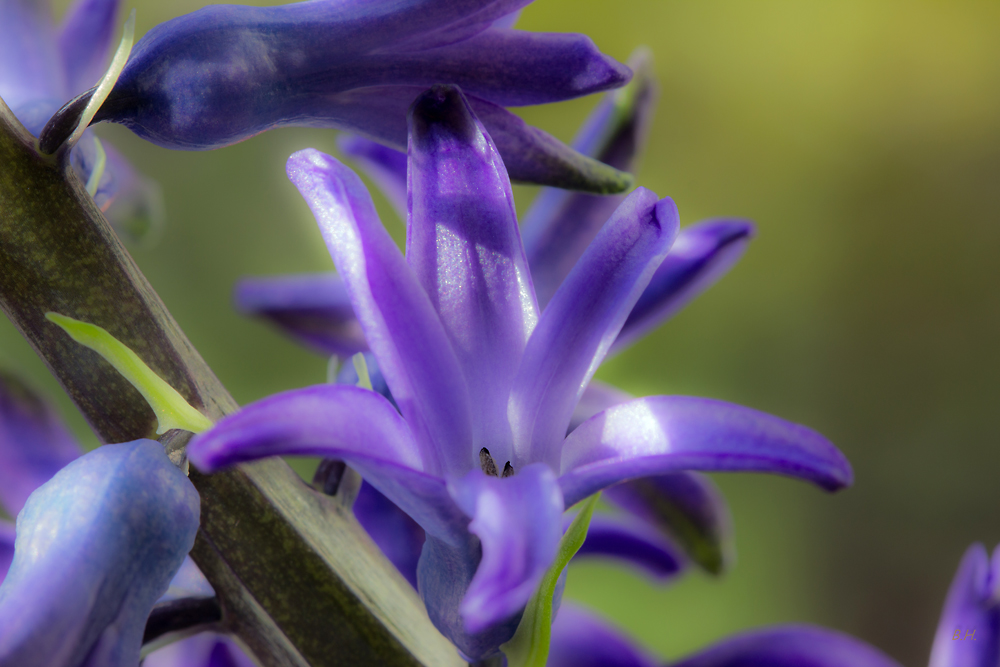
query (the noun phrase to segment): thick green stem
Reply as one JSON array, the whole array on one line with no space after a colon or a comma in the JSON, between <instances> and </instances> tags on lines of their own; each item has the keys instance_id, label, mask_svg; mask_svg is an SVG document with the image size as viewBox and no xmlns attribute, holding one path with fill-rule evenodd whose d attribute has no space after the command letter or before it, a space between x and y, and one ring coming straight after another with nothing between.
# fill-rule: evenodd
<instances>
[{"instance_id":1,"label":"thick green stem","mask_svg":"<svg viewBox=\"0 0 1000 667\"><path fill-rule=\"evenodd\" d=\"M209 476L191 470L191 478L202 497L201 527L192 555L217 591L223 611L223 626L238 635L265 667L340 665L463 665L452 646L434 629L414 591L377 549L344 505L311 490L278 458ZM44 317L49 310L102 327L132 350L188 402L216 420L238 407L197 353L132 260L72 170L62 150L51 157L38 154L33 139L0 100L0 306L47 364L105 443L155 437L156 417L140 393L98 354L78 344ZM189 433L169 430L161 440L174 460L180 464Z\"/></svg>"}]
</instances>

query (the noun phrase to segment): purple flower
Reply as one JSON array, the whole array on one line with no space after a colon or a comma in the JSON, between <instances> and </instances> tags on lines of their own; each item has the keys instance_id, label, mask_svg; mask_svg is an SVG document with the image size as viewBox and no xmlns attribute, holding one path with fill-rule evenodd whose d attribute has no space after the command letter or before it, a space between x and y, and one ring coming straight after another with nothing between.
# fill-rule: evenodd
<instances>
[{"instance_id":1,"label":"purple flower","mask_svg":"<svg viewBox=\"0 0 1000 667\"><path fill-rule=\"evenodd\" d=\"M816 432L750 409L708 399L658 396L637 399L600 412L566 435L577 401L678 233L674 203L641 188L622 202L540 313L516 221L508 177L495 146L457 88L441 86L419 96L410 113L407 252L405 260L386 232L360 179L335 159L310 149L291 157L287 172L313 210L367 340L398 409L377 392L346 385L325 385L278 394L245 408L194 439L187 450L191 461L207 472L244 460L279 454L320 455L344 460L427 532L418 569L418 586L434 624L472 660L490 655L512 635L524 606L553 557L562 529L562 510L599 490L624 480L690 469L762 471L803 478L831 491L851 482L850 466L839 451Z\"/></svg>"},{"instance_id":2,"label":"purple flower","mask_svg":"<svg viewBox=\"0 0 1000 667\"><path fill-rule=\"evenodd\" d=\"M230 145L271 128L290 125L347 129L401 150L406 144L406 111L418 94L434 83L459 84L497 144L512 179L597 192L621 192L631 184L628 175L576 153L547 134L527 125L503 107L542 104L568 99L624 85L632 73L627 68L599 52L590 39L582 35L526 32L510 28L516 12L531 0L313 0L275 7L210 6L152 28L135 46L127 66L94 121L119 122L153 143L175 149L207 149Z\"/></svg>"},{"instance_id":3,"label":"purple flower","mask_svg":"<svg viewBox=\"0 0 1000 667\"><path fill-rule=\"evenodd\" d=\"M75 666L135 665L146 621L155 602L182 596L215 595L186 553L191 549L198 524L199 497L191 484L163 453L161 444L146 440L102 447L85 455L48 404L17 379L0 374L0 508L18 518L18 554L15 558L15 525L0 518L0 642L0 664ZM207 633L153 653L144 663L150 667L190 667L251 664L230 639ZM232 662L209 662L208 655L228 651Z\"/></svg>"},{"instance_id":4,"label":"purple flower","mask_svg":"<svg viewBox=\"0 0 1000 667\"><path fill-rule=\"evenodd\" d=\"M67 100L94 85L104 72L117 21L118 0L76 0L69 9L61 26L57 28L52 21L50 3L41 1L13 0L0 3L0 97L32 134L38 135L48 120ZM105 144L106 164L93 193L96 204L103 210L118 232L127 238L139 239L162 221L162 202L156 185L136 172L112 146ZM71 153L71 163L83 182L87 183L98 161L99 151L94 133L88 131Z\"/></svg>"},{"instance_id":5,"label":"purple flower","mask_svg":"<svg viewBox=\"0 0 1000 667\"><path fill-rule=\"evenodd\" d=\"M805 625L789 625L759 629L737 634L691 656L669 663L669 667L899 667L896 662L876 649L848 635L822 628ZM553 624L551 649L547 667L655 667L666 664L652 656L619 631L589 612L570 604L563 604Z\"/></svg>"},{"instance_id":6,"label":"purple flower","mask_svg":"<svg viewBox=\"0 0 1000 667\"><path fill-rule=\"evenodd\" d=\"M634 517L598 517L579 556L632 554L631 562L656 577L673 576L691 559L711 573L720 573L733 558L727 506L709 479L697 473L683 472L614 487L604 498ZM236 286L235 301L241 311L267 319L307 346L321 353L348 356L369 349L341 278L335 273L245 279ZM743 220L725 219L700 222L683 229L634 307L610 351L618 351L666 320L725 273L741 256L754 232L753 224ZM531 207L523 225L526 256L540 307L544 307L623 197L587 195L546 187ZM622 170L631 171L644 145L657 94L650 54L642 48L628 61L636 76L626 87L607 94L585 123L573 145L578 151ZM356 135L341 135L340 145L380 187L402 217L406 220L406 155ZM570 430L597 413L633 397L594 380L584 391L570 424ZM395 541L380 541L396 534L378 529L378 521L405 522L387 501L376 504L384 510L380 516L362 508L357 517L389 555L408 553ZM414 556L389 557L411 581L415 579ZM381 377L373 358L368 358L373 377ZM357 383L348 365L344 382ZM620 534L614 537L609 532L617 522ZM423 541L406 540L420 550ZM377 495L378 491L367 486L366 494ZM639 528L635 518L649 525Z\"/></svg>"}]
</instances>

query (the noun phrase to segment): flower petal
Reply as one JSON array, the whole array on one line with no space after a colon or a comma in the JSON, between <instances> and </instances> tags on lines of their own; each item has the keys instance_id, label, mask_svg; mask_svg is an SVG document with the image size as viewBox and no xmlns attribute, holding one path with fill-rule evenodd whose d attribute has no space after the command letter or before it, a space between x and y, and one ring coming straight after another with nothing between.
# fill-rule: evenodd
<instances>
[{"instance_id":1,"label":"flower petal","mask_svg":"<svg viewBox=\"0 0 1000 667\"><path fill-rule=\"evenodd\" d=\"M596 196L553 188L545 188L540 192L523 218L522 225L523 237L539 303L544 307L597 233L621 202L622 197ZM624 87L606 94L581 128L572 145L579 152L623 171L633 171L638 156L644 146L658 95L658 90L649 50L640 49L630 57L628 64L635 72L632 80Z\"/></svg>"},{"instance_id":2,"label":"flower petal","mask_svg":"<svg viewBox=\"0 0 1000 667\"><path fill-rule=\"evenodd\" d=\"M147 177L134 168L127 159L108 142L104 142L103 147L106 154L106 168L95 196L95 203L100 207L120 238L135 245L150 246L159 240L165 221L165 211L162 192L158 183ZM74 156L85 143L84 139L74 149ZM86 173L89 178L90 172L88 168Z\"/></svg>"},{"instance_id":3,"label":"flower petal","mask_svg":"<svg viewBox=\"0 0 1000 667\"><path fill-rule=\"evenodd\" d=\"M428 537L418 568L419 589L433 622L465 655L474 660L492 653L513 635L522 611L554 557L561 534L562 500L554 474L545 465L530 465L508 478L490 477L475 469L463 478L449 480L449 492L463 512L472 519L467 530L480 539L469 539L464 546L451 547Z\"/></svg>"},{"instance_id":4,"label":"flower petal","mask_svg":"<svg viewBox=\"0 0 1000 667\"><path fill-rule=\"evenodd\" d=\"M353 510L358 520L382 551L412 585L417 588L417 566L425 538L424 530L408 515L369 483L363 483L353 506Z\"/></svg>"},{"instance_id":5,"label":"flower petal","mask_svg":"<svg viewBox=\"0 0 1000 667\"><path fill-rule=\"evenodd\" d=\"M82 450L56 414L53 408L24 383L11 375L0 373L0 505L11 516L17 515L32 492L46 482L62 468L80 456Z\"/></svg>"},{"instance_id":6,"label":"flower petal","mask_svg":"<svg viewBox=\"0 0 1000 667\"><path fill-rule=\"evenodd\" d=\"M623 202L586 251L544 311L527 345L515 379L510 404L510 417L515 437L515 468L526 462L545 462L558 470L561 446L577 402L620 329L632 307L670 247L678 228L677 209L669 198L660 200L649 190L640 187Z\"/></svg>"},{"instance_id":7,"label":"flower petal","mask_svg":"<svg viewBox=\"0 0 1000 667\"><path fill-rule=\"evenodd\" d=\"M464 374L472 412L473 441L467 443L473 456L486 446L501 464L512 459L510 428L507 418L507 403L518 361L538 316L529 273L518 230L513 197L503 162L457 88L437 85L416 99L410 115L410 141L408 155L409 209L406 258L437 311Z\"/></svg>"},{"instance_id":8,"label":"flower petal","mask_svg":"<svg viewBox=\"0 0 1000 667\"><path fill-rule=\"evenodd\" d=\"M175 642L153 652L143 660L142 667L254 667L255 664L233 640L221 634L205 632Z\"/></svg>"},{"instance_id":9,"label":"flower petal","mask_svg":"<svg viewBox=\"0 0 1000 667\"><path fill-rule=\"evenodd\" d=\"M467 630L477 632L520 611L527 602L554 556L561 533L561 516L564 506L554 472L543 464L534 464L517 471L513 477L502 479L488 476L477 470L460 479L449 482L449 491L458 506L472 519L468 530L481 540L483 554L482 559L460 608Z\"/></svg>"},{"instance_id":10,"label":"flower petal","mask_svg":"<svg viewBox=\"0 0 1000 667\"><path fill-rule=\"evenodd\" d=\"M310 148L295 154L288 160L288 175L311 207L351 299L352 306L396 402L421 448L423 469L432 474L462 474L477 464L473 456L468 392L457 360L432 304L375 213L372 201L358 176L334 159Z\"/></svg>"},{"instance_id":11,"label":"flower petal","mask_svg":"<svg viewBox=\"0 0 1000 667\"><path fill-rule=\"evenodd\" d=\"M14 555L15 535L15 525L12 523L0 518L0 585L4 581Z\"/></svg>"},{"instance_id":12,"label":"flower petal","mask_svg":"<svg viewBox=\"0 0 1000 667\"><path fill-rule=\"evenodd\" d=\"M619 559L637 568L646 574L658 580L668 580L678 575L686 566L686 559L682 552L653 527L639 520L623 515L594 514L584 543L574 558L589 557L593 556Z\"/></svg>"},{"instance_id":13,"label":"flower petal","mask_svg":"<svg viewBox=\"0 0 1000 667\"><path fill-rule=\"evenodd\" d=\"M384 194L399 216L400 220L405 222L407 218L407 188L406 181L407 155L402 152L354 134L343 133L338 136L338 148L345 154L350 157L365 174L374 181L380 190Z\"/></svg>"},{"instance_id":14,"label":"flower petal","mask_svg":"<svg viewBox=\"0 0 1000 667\"><path fill-rule=\"evenodd\" d=\"M553 622L550 649L547 667L655 667L660 663L617 629L595 615L574 604L564 602Z\"/></svg>"},{"instance_id":15,"label":"flower petal","mask_svg":"<svg viewBox=\"0 0 1000 667\"><path fill-rule=\"evenodd\" d=\"M115 30L117 23L119 0L76 0L68 10L60 28L59 41L59 51L66 76L69 96L75 96L97 83L105 72Z\"/></svg>"},{"instance_id":16,"label":"flower petal","mask_svg":"<svg viewBox=\"0 0 1000 667\"><path fill-rule=\"evenodd\" d=\"M857 639L835 631L806 625L787 625L755 630L733 636L688 658L672 663L671 667L743 667L749 665L765 665L769 667L900 667L898 663L877 649Z\"/></svg>"},{"instance_id":17,"label":"flower petal","mask_svg":"<svg viewBox=\"0 0 1000 667\"><path fill-rule=\"evenodd\" d=\"M750 221L721 219L700 222L681 230L674 244L634 307L611 349L611 353L621 350L672 316L718 280L740 259L756 230Z\"/></svg>"},{"instance_id":18,"label":"flower petal","mask_svg":"<svg viewBox=\"0 0 1000 667\"><path fill-rule=\"evenodd\" d=\"M719 574L730 566L735 557L732 532L732 522L728 507L721 493L707 476L690 472L678 472L633 479L607 488L603 496L606 501L640 519L647 525L656 529L680 546L693 561L712 574Z\"/></svg>"},{"instance_id":19,"label":"flower petal","mask_svg":"<svg viewBox=\"0 0 1000 667\"><path fill-rule=\"evenodd\" d=\"M209 472L240 462L278 455L311 455L338 459L347 463L428 531L452 543L465 539L467 522L449 497L443 479L424 473L420 451L406 422L385 398L370 390L340 384L322 385L279 393L252 404L218 422L214 428L195 437L186 449L190 461L201 470Z\"/></svg>"},{"instance_id":20,"label":"flower petal","mask_svg":"<svg viewBox=\"0 0 1000 667\"><path fill-rule=\"evenodd\" d=\"M326 355L337 355L345 357L368 350L368 345L355 315L343 282L335 272L325 273L242 279L236 284L233 297L237 309L244 314L266 319L307 347Z\"/></svg>"},{"instance_id":21,"label":"flower petal","mask_svg":"<svg viewBox=\"0 0 1000 667\"><path fill-rule=\"evenodd\" d=\"M1000 659L1000 596L997 589L1000 572L1000 549L995 550L991 562L985 548L980 544L974 544L966 552L952 582L936 632L930 658L929 667L980 667L997 664Z\"/></svg>"},{"instance_id":22,"label":"flower petal","mask_svg":"<svg viewBox=\"0 0 1000 667\"><path fill-rule=\"evenodd\" d=\"M634 400L611 408L585 422L568 436L563 449L561 485L568 505L620 481L682 470L769 472L810 481L827 490L835 490L850 484L853 478L850 465L842 453L820 434L810 429L752 409L711 399L676 396L654 396Z\"/></svg>"},{"instance_id":23,"label":"flower petal","mask_svg":"<svg viewBox=\"0 0 1000 667\"><path fill-rule=\"evenodd\" d=\"M19 516L15 557L0 590L0 663L22 667L75 665L128 666L137 664L146 618L193 545L199 518L199 495L188 479L168 460L159 442L140 440L129 443L104 446L71 463L31 496Z\"/></svg>"},{"instance_id":24,"label":"flower petal","mask_svg":"<svg viewBox=\"0 0 1000 667\"><path fill-rule=\"evenodd\" d=\"M56 35L52 20L50 3L45 0L6 0L0 4L0 96L23 123L22 114L24 105L42 102L53 106L50 111L55 111L67 97L65 78L56 46Z\"/></svg>"}]
</instances>

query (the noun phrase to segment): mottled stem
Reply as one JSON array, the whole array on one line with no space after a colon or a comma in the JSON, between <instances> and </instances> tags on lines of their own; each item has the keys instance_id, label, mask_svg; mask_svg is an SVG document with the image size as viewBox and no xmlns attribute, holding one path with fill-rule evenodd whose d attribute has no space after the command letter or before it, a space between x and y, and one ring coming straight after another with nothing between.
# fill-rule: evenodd
<instances>
[{"instance_id":1,"label":"mottled stem","mask_svg":"<svg viewBox=\"0 0 1000 667\"><path fill-rule=\"evenodd\" d=\"M281 459L270 459L211 476L191 470L191 479L202 496L201 525L192 556L218 593L223 628L238 635L265 667L347 665L462 665L453 647L432 627L415 592L377 549L345 506L310 489ZM43 316L49 310L102 327L131 349L194 406L215 420L238 407L198 354L132 260L68 164L64 147L51 155L40 155L33 139L0 100L0 306L51 369L104 443L155 437L156 419L143 397L96 353L76 343ZM174 461L181 464L189 432L169 431L161 440Z\"/></svg>"}]
</instances>

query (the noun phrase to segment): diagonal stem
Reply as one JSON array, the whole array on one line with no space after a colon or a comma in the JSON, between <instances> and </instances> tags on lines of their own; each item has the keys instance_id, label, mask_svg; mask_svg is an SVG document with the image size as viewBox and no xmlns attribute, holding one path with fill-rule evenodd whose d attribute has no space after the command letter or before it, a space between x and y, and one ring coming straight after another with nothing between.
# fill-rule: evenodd
<instances>
[{"instance_id":1,"label":"diagonal stem","mask_svg":"<svg viewBox=\"0 0 1000 667\"><path fill-rule=\"evenodd\" d=\"M218 593L223 627L239 636L265 667L377 664L445 666L463 664L452 646L434 629L414 591L382 555L344 506L310 489L279 459L271 459L210 476L191 470L191 478L202 497L201 525L192 556ZM101 326L136 353L191 404L215 419L238 409L235 403L195 350L139 270L71 169L64 148L52 156L40 155L32 138L0 99L0 306L46 363L104 442L120 442L155 436L156 418L140 394L97 354L73 342L44 316L48 310ZM160 439L174 461L181 465L189 432L169 431Z\"/></svg>"}]
</instances>

